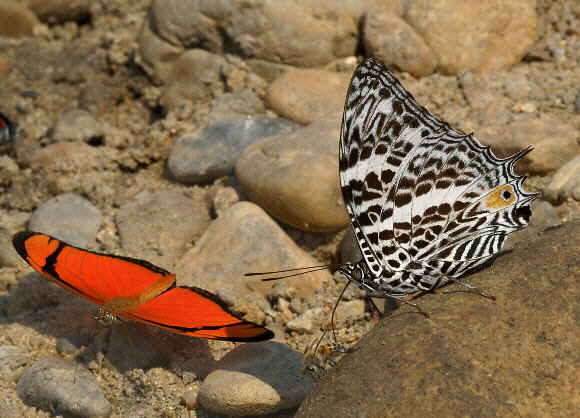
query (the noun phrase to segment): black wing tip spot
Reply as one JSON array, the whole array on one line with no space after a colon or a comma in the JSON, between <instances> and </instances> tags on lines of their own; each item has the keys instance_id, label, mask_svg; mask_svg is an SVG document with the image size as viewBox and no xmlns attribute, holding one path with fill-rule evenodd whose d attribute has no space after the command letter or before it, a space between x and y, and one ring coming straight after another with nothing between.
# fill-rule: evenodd
<instances>
[{"instance_id":1,"label":"black wing tip spot","mask_svg":"<svg viewBox=\"0 0 580 418\"><path fill-rule=\"evenodd\" d=\"M522 218L527 222L529 222L529 220L532 214L531 207L528 205L517 208L516 208L514 212L516 216Z\"/></svg>"},{"instance_id":2,"label":"black wing tip spot","mask_svg":"<svg viewBox=\"0 0 580 418\"><path fill-rule=\"evenodd\" d=\"M275 334L270 330L266 328L260 326L253 323L244 321L243 324L253 324L256 328L260 328L264 331L262 333L251 337L225 337L219 338L220 340L234 342L261 342L269 340L274 338Z\"/></svg>"},{"instance_id":3,"label":"black wing tip spot","mask_svg":"<svg viewBox=\"0 0 580 418\"><path fill-rule=\"evenodd\" d=\"M218 305L226 312L230 315L240 320L240 323L233 324L232 326L237 326L245 324L253 325L254 328L263 330L263 333L250 337L220 337L219 339L224 341L239 342L258 342L272 339L276 335L270 330L252 322L243 320L239 316L232 312L228 305L216 295L204 289L193 286L179 286L178 288L188 289L212 301Z\"/></svg>"},{"instance_id":4,"label":"black wing tip spot","mask_svg":"<svg viewBox=\"0 0 580 418\"><path fill-rule=\"evenodd\" d=\"M34 231L20 231L15 234L12 238L12 243L14 247L17 252L22 258L26 260L28 253L25 247L25 242L31 237L37 235L41 235Z\"/></svg>"}]
</instances>

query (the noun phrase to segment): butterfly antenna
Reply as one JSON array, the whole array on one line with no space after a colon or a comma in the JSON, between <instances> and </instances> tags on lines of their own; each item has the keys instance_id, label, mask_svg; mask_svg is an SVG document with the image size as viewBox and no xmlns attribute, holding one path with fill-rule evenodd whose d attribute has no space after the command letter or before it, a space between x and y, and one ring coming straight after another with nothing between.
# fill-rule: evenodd
<instances>
[{"instance_id":1,"label":"butterfly antenna","mask_svg":"<svg viewBox=\"0 0 580 418\"><path fill-rule=\"evenodd\" d=\"M283 273L294 272L294 273L286 275L268 278L262 279L262 281L271 281L291 277L293 277L318 271L330 268L339 267L346 265L346 263L342 263L338 264L333 264L313 266L297 268L274 271L262 272L257 272L245 273L244 275L248 277L251 276L270 275Z\"/></svg>"},{"instance_id":2,"label":"butterfly antenna","mask_svg":"<svg viewBox=\"0 0 580 418\"><path fill-rule=\"evenodd\" d=\"M351 281L347 281L347 283L340 294L333 308L331 316L331 322L333 337L336 345L337 341L335 330L334 321L335 313L339 303L348 287L351 283Z\"/></svg>"}]
</instances>

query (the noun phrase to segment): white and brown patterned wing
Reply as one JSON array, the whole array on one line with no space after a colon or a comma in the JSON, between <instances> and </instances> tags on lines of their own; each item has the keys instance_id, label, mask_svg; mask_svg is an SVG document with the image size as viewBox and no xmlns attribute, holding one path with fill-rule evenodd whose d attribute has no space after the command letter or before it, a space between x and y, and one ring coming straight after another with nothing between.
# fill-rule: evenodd
<instances>
[{"instance_id":1,"label":"white and brown patterned wing","mask_svg":"<svg viewBox=\"0 0 580 418\"><path fill-rule=\"evenodd\" d=\"M498 159L472 136L460 132L427 112L383 65L370 59L362 63L354 73L347 95L343 119L340 146L340 172L342 191L353 227L366 262L374 275L386 278L404 270L411 289L423 279L425 288L429 288L438 277L444 275L455 277L497 252L507 234L526 225L530 214L529 204L538 195L525 193L521 186L524 178L513 175L513 165L527 150L504 160Z\"/></svg>"},{"instance_id":2,"label":"white and brown patterned wing","mask_svg":"<svg viewBox=\"0 0 580 418\"><path fill-rule=\"evenodd\" d=\"M352 77L345 102L339 151L339 167L342 191L349 216L363 256L372 272L378 277L386 272L382 247L392 249L397 245L394 239L393 210L393 203L385 200L400 169L405 156L426 138L448 130L449 126L425 111L404 89L392 74L379 63L371 59L366 59L357 69Z\"/></svg>"}]
</instances>

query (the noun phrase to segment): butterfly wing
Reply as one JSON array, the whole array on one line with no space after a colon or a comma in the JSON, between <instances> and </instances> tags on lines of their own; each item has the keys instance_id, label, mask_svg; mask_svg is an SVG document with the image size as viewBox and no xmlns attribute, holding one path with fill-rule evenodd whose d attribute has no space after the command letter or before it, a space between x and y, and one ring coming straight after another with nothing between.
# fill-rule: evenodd
<instances>
[{"instance_id":1,"label":"butterfly wing","mask_svg":"<svg viewBox=\"0 0 580 418\"><path fill-rule=\"evenodd\" d=\"M34 232L26 231L15 234L12 241L16 250L22 258L36 270L71 291L88 300L101 306L113 299L123 296L134 297L162 277L171 275L170 273L145 261L140 260L97 253L77 248L50 236Z\"/></svg>"},{"instance_id":2,"label":"butterfly wing","mask_svg":"<svg viewBox=\"0 0 580 418\"><path fill-rule=\"evenodd\" d=\"M18 124L10 122L1 112L0 114L0 145L7 144L15 142L18 138Z\"/></svg>"},{"instance_id":3,"label":"butterfly wing","mask_svg":"<svg viewBox=\"0 0 580 418\"><path fill-rule=\"evenodd\" d=\"M177 287L167 291L129 312L122 314L128 318L187 335L205 338L241 342L251 342L269 340L275 335L271 331L251 322L245 321L233 314L224 303L215 295L205 290L193 287Z\"/></svg>"},{"instance_id":4,"label":"butterfly wing","mask_svg":"<svg viewBox=\"0 0 580 418\"><path fill-rule=\"evenodd\" d=\"M342 191L349 215L365 261L375 276L389 277L398 271L405 271L410 282L409 291L417 291L417 284L425 283L421 288L430 288L440 275L457 276L498 251L506 234L526 226L531 212L529 206L538 194L526 193L522 187L523 177L514 176L513 165L528 149L506 159L498 159L474 137L460 132L427 112L382 64L369 58L359 66L352 77L345 104L339 152L339 162ZM501 187L509 187L509 200L502 200L506 195Z\"/></svg>"}]
</instances>

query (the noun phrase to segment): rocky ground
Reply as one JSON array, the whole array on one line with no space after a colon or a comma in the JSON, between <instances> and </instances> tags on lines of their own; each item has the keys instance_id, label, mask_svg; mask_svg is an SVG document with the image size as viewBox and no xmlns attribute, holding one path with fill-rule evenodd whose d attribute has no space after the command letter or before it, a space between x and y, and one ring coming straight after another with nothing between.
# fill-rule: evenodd
<instances>
[{"instance_id":1,"label":"rocky ground","mask_svg":"<svg viewBox=\"0 0 580 418\"><path fill-rule=\"evenodd\" d=\"M542 192L542 200L536 203L530 227L513 235L510 245L517 250L544 230L580 214L580 8L575 0L540 1L510 0L498 8L467 0L461 13L449 13L455 2L440 0L438 9L421 0L318 2L314 8L307 1L273 2L185 2L176 0L40 1L0 0L0 112L20 125L20 139L0 148L0 416L80 415L85 416L211 416L216 413L263 414L295 410L312 388L310 380L300 375L301 353L328 327L329 313L344 284L344 278L322 271L277 282L244 277L247 272L276 270L352 260L357 257L338 183L338 142L341 112L350 75L362 57L372 55L391 65L406 88L431 112L488 144L502 157L531 145L535 148L517 168L528 175L527 190ZM39 230L85 248L144 259L176 273L180 284L205 288L217 294L245 318L265 325L277 334L274 343L239 345L185 337L135 324L102 329L92 318L95 307L32 271L11 248L10 236L22 229ZM337 314L337 337L343 345L352 346L375 325L369 308L358 290L348 288ZM193 409L198 392L202 407Z\"/></svg>"}]
</instances>

